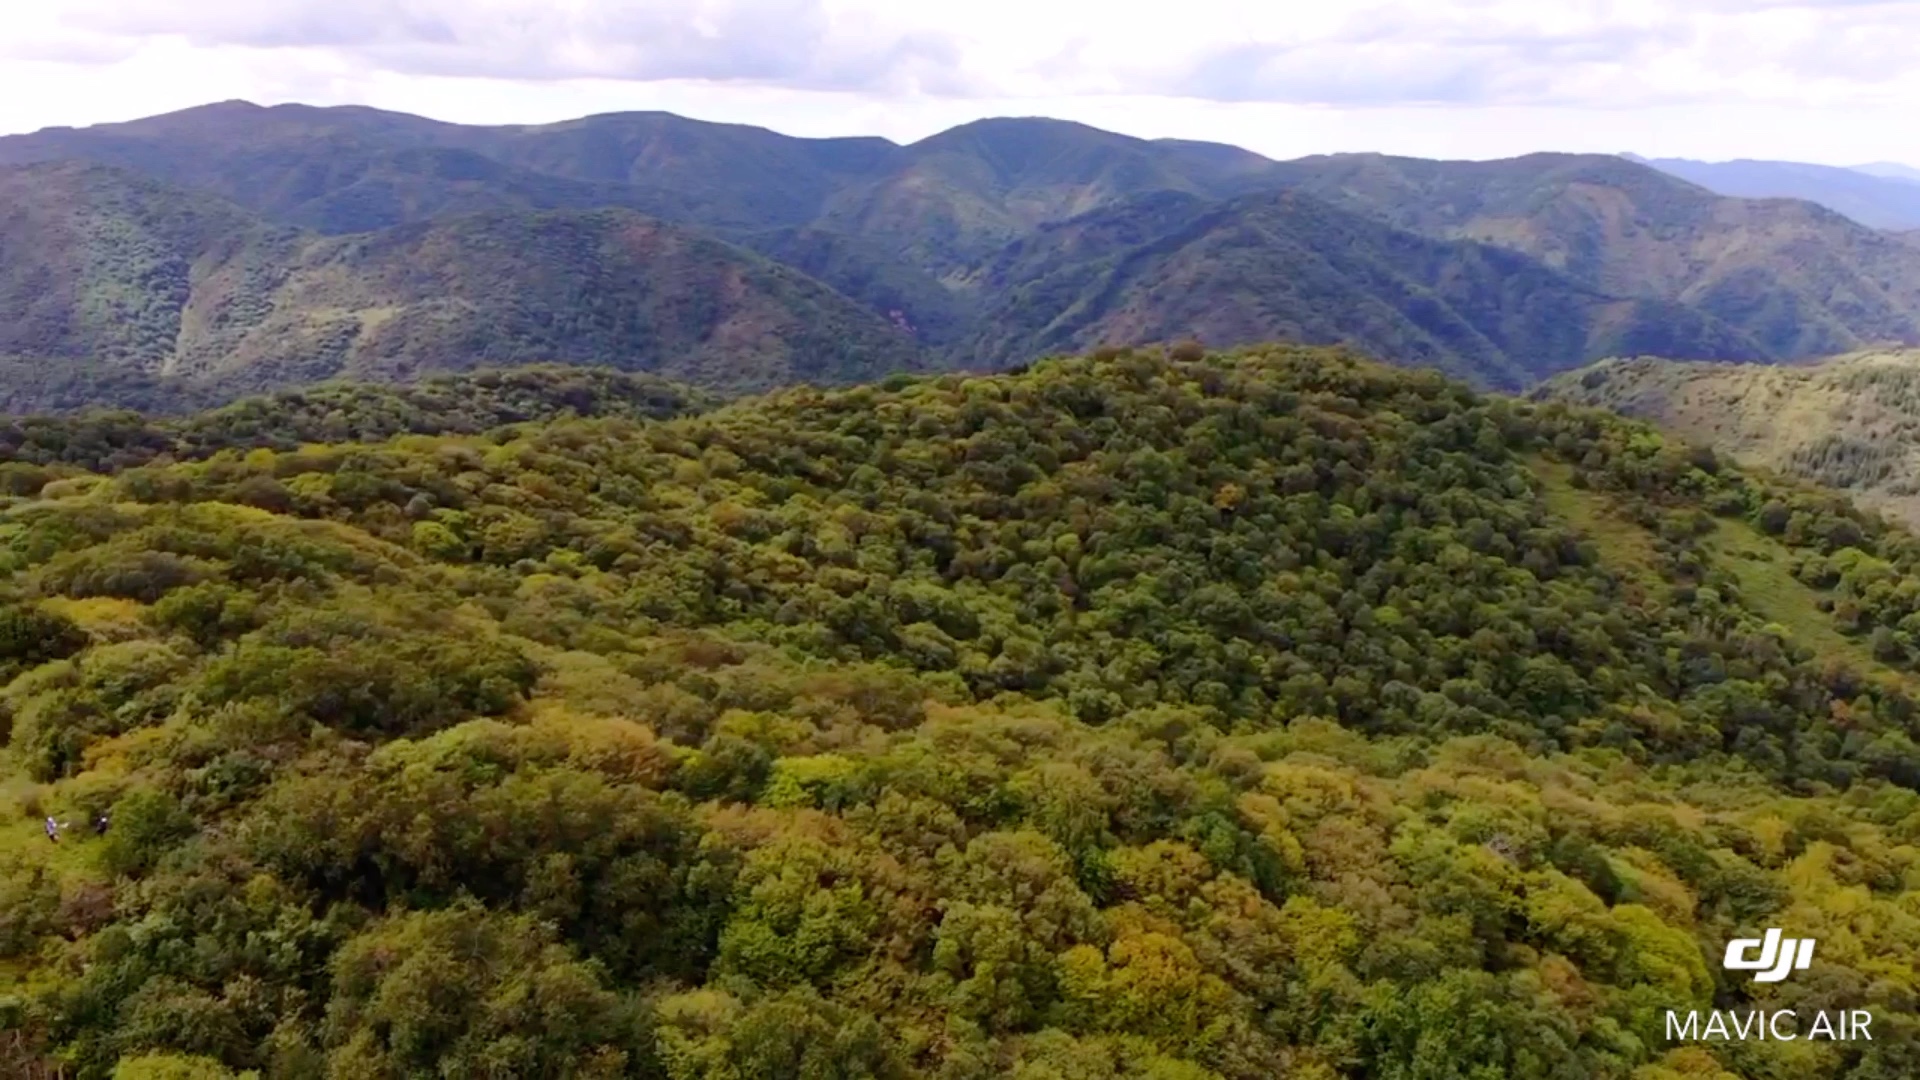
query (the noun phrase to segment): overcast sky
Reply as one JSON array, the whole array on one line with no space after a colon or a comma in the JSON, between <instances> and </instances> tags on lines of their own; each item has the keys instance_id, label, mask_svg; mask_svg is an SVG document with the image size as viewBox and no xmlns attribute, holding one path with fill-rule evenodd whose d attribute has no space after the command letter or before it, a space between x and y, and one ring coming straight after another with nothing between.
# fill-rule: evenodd
<instances>
[{"instance_id":1,"label":"overcast sky","mask_svg":"<svg viewBox=\"0 0 1920 1080\"><path fill-rule=\"evenodd\" d=\"M1910 61L1920 36L1920 0L959 0L12 0L0 29L0 132L121 120L217 100L373 105L462 122L540 122L611 110L664 109L703 119L754 123L797 135L880 134L905 142L984 115L1041 115L1073 119L1132 134L1226 140L1276 157L1368 149L1427 156L1492 158L1541 149L1638 152L1652 156L1762 157L1844 164L1891 159L1920 165L1920 66Z\"/></svg>"}]
</instances>

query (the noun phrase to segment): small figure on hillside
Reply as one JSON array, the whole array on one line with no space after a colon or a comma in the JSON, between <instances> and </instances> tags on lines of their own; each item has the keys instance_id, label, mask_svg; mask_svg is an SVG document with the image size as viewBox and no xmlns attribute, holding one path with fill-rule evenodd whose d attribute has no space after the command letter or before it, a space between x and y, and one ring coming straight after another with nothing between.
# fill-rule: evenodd
<instances>
[{"instance_id":1,"label":"small figure on hillside","mask_svg":"<svg viewBox=\"0 0 1920 1080\"><path fill-rule=\"evenodd\" d=\"M58 843L59 838L59 825L53 817L50 816L45 819L45 831L50 841Z\"/></svg>"},{"instance_id":2,"label":"small figure on hillside","mask_svg":"<svg viewBox=\"0 0 1920 1080\"><path fill-rule=\"evenodd\" d=\"M99 835L103 835L107 832L110 822L109 814L101 814L94 820L94 831Z\"/></svg>"}]
</instances>

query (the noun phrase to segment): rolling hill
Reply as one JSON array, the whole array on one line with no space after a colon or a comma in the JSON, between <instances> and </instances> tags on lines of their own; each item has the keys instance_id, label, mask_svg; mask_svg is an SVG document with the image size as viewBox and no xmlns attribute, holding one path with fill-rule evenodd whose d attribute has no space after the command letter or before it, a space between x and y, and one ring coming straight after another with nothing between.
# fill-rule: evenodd
<instances>
[{"instance_id":1,"label":"rolling hill","mask_svg":"<svg viewBox=\"0 0 1920 1080\"><path fill-rule=\"evenodd\" d=\"M1714 447L1741 460L1847 492L1862 503L1920 526L1920 351L1858 353L1804 365L1778 366L1681 363L1649 358L1613 360L1551 379L1533 392L1536 397L1604 408L1648 421L1689 440Z\"/></svg>"},{"instance_id":2,"label":"rolling hill","mask_svg":"<svg viewBox=\"0 0 1920 1080\"><path fill-rule=\"evenodd\" d=\"M342 376L388 378L498 364L561 361L667 373L717 388L741 389L802 381L853 381L920 364L911 336L818 281L718 239L623 210L492 212L418 222L370 233L327 237L263 223L231 204L103 166L57 163L0 170L0 355L74 365L74 374L13 387L16 398L43 384L49 394L97 371L136 372L131 390L142 393L142 375L175 379L229 393Z\"/></svg>"},{"instance_id":3,"label":"rolling hill","mask_svg":"<svg viewBox=\"0 0 1920 1080\"><path fill-rule=\"evenodd\" d=\"M0 273L11 328L0 331L0 397L21 404L68 402L86 378L123 400L158 400L154 373L187 373L238 391L340 374L392 375L535 359L618 363L736 390L799 378L855 380L889 368L1014 364L1051 350L1195 337L1229 343L1280 338L1356 344L1397 363L1426 364L1505 388L1614 352L1781 362L1920 340L1920 245L1801 200L1728 198L1621 157L1544 154L1487 163L1347 155L1276 162L1227 145L1134 138L1041 117L980 120L904 146L874 138L810 139L656 113L609 114L542 126L462 126L377 110L226 103L133 122L0 138L0 163L20 201L0 242L26 256ZM178 191L179 222L68 195L77 161L102 162ZM219 232L217 251L167 229ZM30 177L52 186L37 198L19 192Z\"/></svg>"},{"instance_id":4,"label":"rolling hill","mask_svg":"<svg viewBox=\"0 0 1920 1080\"><path fill-rule=\"evenodd\" d=\"M1876 162L1852 167L1855 171L1886 179L1900 180L1913 183L1920 183L1920 170L1906 164L1887 162Z\"/></svg>"},{"instance_id":5,"label":"rolling hill","mask_svg":"<svg viewBox=\"0 0 1920 1080\"><path fill-rule=\"evenodd\" d=\"M1145 350L1042 362L1017 375L904 378L845 390L795 389L650 421L622 415L246 452L15 481L0 510L0 1075L24 1077L470 1077L1212 1080L1890 1078L1914 1075L1920 878L1920 540L1833 497L1745 471L1613 415L1481 396L1452 381L1320 351L1274 348L1181 359ZM1722 970L1727 943L1783 924L1819 943L1810 969L1768 984ZM1666 1012L1764 1013L1796 1039L1675 1041ZM1871 1040L1806 1038L1816 1010L1867 1010Z\"/></svg>"},{"instance_id":6,"label":"rolling hill","mask_svg":"<svg viewBox=\"0 0 1920 1080\"><path fill-rule=\"evenodd\" d=\"M276 222L331 233L362 232L446 215L486 211L622 207L675 217L686 217L686 205L666 191L643 191L623 182L585 180L531 170L447 142L446 135L461 129L416 117L361 108L261 107L242 102L227 102L127 123L45 131L0 139L0 166L80 160L120 167L171 185L214 194Z\"/></svg>"},{"instance_id":7,"label":"rolling hill","mask_svg":"<svg viewBox=\"0 0 1920 1080\"><path fill-rule=\"evenodd\" d=\"M907 257L942 277L959 274L1036 228L1142 196L1166 191L1216 197L1264 184L1273 163L1247 152L1209 144L1145 141L1069 122L1032 118L1000 118L966 124L902 148L883 173L836 195L819 218L820 227L874 238L898 247Z\"/></svg>"},{"instance_id":8,"label":"rolling hill","mask_svg":"<svg viewBox=\"0 0 1920 1080\"><path fill-rule=\"evenodd\" d=\"M1583 283L1612 294L1681 302L1744 332L1765 351L1751 359L1796 359L1830 355L1888 343L1920 344L1920 261L1912 245L1806 201L1730 199L1617 157L1540 154L1494 162L1439 162L1367 154L1303 159L1283 165L1291 184L1350 208L1429 235L1478 240L1527 253Z\"/></svg>"},{"instance_id":9,"label":"rolling hill","mask_svg":"<svg viewBox=\"0 0 1920 1080\"><path fill-rule=\"evenodd\" d=\"M610 114L547 125L493 127L454 125L378 110L226 102L137 121L0 138L0 165L76 159L127 167L166 182L212 192L276 221L331 232L365 231L466 210L549 209L616 205L723 231L759 232L810 227L882 241L921 267L946 272L989 253L1036 225L1158 189L1220 194L1254 184L1273 163L1248 152L1214 144L1136 139L1077 124L1041 119L993 119L965 125L905 147L878 138L804 139L743 125L708 123L665 113Z\"/></svg>"},{"instance_id":10,"label":"rolling hill","mask_svg":"<svg viewBox=\"0 0 1920 1080\"><path fill-rule=\"evenodd\" d=\"M801 382L847 382L918 366L913 339L823 284L716 239L623 210L479 215L398 226L380 232L317 240L279 266L271 293L247 295L245 282L233 282L234 295L216 294L204 321L225 325L234 305L264 300L271 312L214 340L181 349L172 372L229 383L272 385L336 376L389 377L423 372L541 361L606 364L733 390Z\"/></svg>"},{"instance_id":11,"label":"rolling hill","mask_svg":"<svg viewBox=\"0 0 1920 1080\"><path fill-rule=\"evenodd\" d=\"M1865 168L1844 168L1792 162L1746 160L1709 162L1681 159L1647 159L1623 154L1626 159L1658 169L1722 195L1746 198L1790 198L1813 202L1873 228L1900 232L1920 228L1920 184L1896 174L1877 175Z\"/></svg>"},{"instance_id":12,"label":"rolling hill","mask_svg":"<svg viewBox=\"0 0 1920 1080\"><path fill-rule=\"evenodd\" d=\"M968 285L989 301L978 332L959 353L961 362L994 368L1046 353L1192 336L1223 347L1277 338L1314 344L1346 343L1367 352L1438 369L1485 386L1517 390L1560 370L1630 350L1717 360L1751 356L1758 347L1738 331L1676 303L1605 295L1517 253L1482 243L1438 240L1403 231L1292 190L1214 201L1174 194L1139 200L1042 228L989 262Z\"/></svg>"},{"instance_id":13,"label":"rolling hill","mask_svg":"<svg viewBox=\"0 0 1920 1080\"><path fill-rule=\"evenodd\" d=\"M244 263L254 251L285 251L291 243L290 232L263 226L239 209L218 199L176 189L118 170L76 163L60 163L0 171L0 355L81 358L138 369L156 368L173 356L182 316L208 256Z\"/></svg>"},{"instance_id":14,"label":"rolling hill","mask_svg":"<svg viewBox=\"0 0 1920 1080\"><path fill-rule=\"evenodd\" d=\"M128 167L168 182L211 191L277 221L335 231L361 231L439 215L442 205L477 202L488 191L497 203L536 209L576 207L598 199L691 223L726 229L773 229L825 224L864 235L956 231L961 250L989 250L1012 230L1169 185L1209 189L1266 168L1266 159L1229 147L1177 142L1153 143L1061 121L1007 119L967 125L906 147L878 138L805 139L744 125L702 122L666 113L608 114L548 125L486 127L448 124L381 110L226 102L137 121L0 138L0 165L78 159ZM408 198L373 196L383 183L412 189ZM354 214L337 208L367 202Z\"/></svg>"},{"instance_id":15,"label":"rolling hill","mask_svg":"<svg viewBox=\"0 0 1920 1080\"><path fill-rule=\"evenodd\" d=\"M935 351L951 346L975 328L978 297L948 284L900 250L878 239L814 227L802 227L726 234L732 241L823 282L912 335L915 340Z\"/></svg>"}]
</instances>

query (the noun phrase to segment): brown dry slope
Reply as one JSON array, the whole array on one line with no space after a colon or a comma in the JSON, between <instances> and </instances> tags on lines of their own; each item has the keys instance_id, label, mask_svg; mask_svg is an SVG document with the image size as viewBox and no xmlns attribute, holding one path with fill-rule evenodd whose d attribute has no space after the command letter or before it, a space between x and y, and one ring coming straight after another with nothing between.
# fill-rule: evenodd
<instances>
[{"instance_id":1,"label":"brown dry slope","mask_svg":"<svg viewBox=\"0 0 1920 1080\"><path fill-rule=\"evenodd\" d=\"M1852 493L1857 500L1913 523L1920 523L1920 350L1858 352L1810 364L1783 366L1678 362L1647 358L1607 361L1559 376L1537 387L1532 396L1600 407L1649 421L1694 442L1712 446L1742 460Z\"/></svg>"}]
</instances>

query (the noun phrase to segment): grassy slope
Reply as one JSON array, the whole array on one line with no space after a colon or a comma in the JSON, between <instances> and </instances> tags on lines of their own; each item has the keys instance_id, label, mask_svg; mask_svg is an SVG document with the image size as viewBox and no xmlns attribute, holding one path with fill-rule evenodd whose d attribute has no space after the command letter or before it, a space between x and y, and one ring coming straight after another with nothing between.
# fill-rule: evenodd
<instances>
[{"instance_id":1,"label":"grassy slope","mask_svg":"<svg viewBox=\"0 0 1920 1080\"><path fill-rule=\"evenodd\" d=\"M1741 601L1769 622L1784 627L1790 639L1821 656L1839 660L1876 679L1891 681L1910 692L1920 691L1920 679L1877 660L1859 637L1846 635L1836 625L1831 614L1835 593L1806 586L1793 572L1793 553L1782 543L1740 520L1721 518L1702 542L1702 549L1711 556L1711 565L1729 572L1737 583ZM1606 494L1574 486L1571 466L1538 456L1528 463L1541 482L1541 495L1547 507L1594 542L1603 561L1632 585L1628 595L1636 603L1650 603L1660 580L1660 555L1653 534L1625 513L1615 499Z\"/></svg>"},{"instance_id":2,"label":"grassy slope","mask_svg":"<svg viewBox=\"0 0 1920 1080\"><path fill-rule=\"evenodd\" d=\"M1878 661L1860 639L1841 633L1829 613L1835 595L1829 590L1815 590L1802 582L1792 573L1791 554L1780 542L1739 521L1721 521L1706 542L1707 550L1715 556L1716 564L1730 571L1739 583L1742 600L1768 620L1785 627L1793 638L1820 655L1838 658L1875 677L1895 679L1910 690L1920 686L1909 673L1897 671Z\"/></svg>"},{"instance_id":3,"label":"grassy slope","mask_svg":"<svg viewBox=\"0 0 1920 1080\"><path fill-rule=\"evenodd\" d=\"M1536 455L1528 461L1529 467L1541 483L1540 493L1546 508L1596 542L1601 557L1610 568L1641 589L1636 602L1647 602L1646 587L1657 583L1659 557L1650 535L1644 527L1624 516L1614 501L1604 495L1576 487L1572 481L1573 469L1570 465Z\"/></svg>"},{"instance_id":4,"label":"grassy slope","mask_svg":"<svg viewBox=\"0 0 1920 1080\"><path fill-rule=\"evenodd\" d=\"M1647 420L1696 442L1713 446L1740 459L1852 493L1863 502L1912 521L1920 520L1920 353L1895 351L1854 354L1813 364L1781 367L1676 363L1648 358L1608 362L1561 376L1540 387L1533 395L1602 407Z\"/></svg>"}]
</instances>

